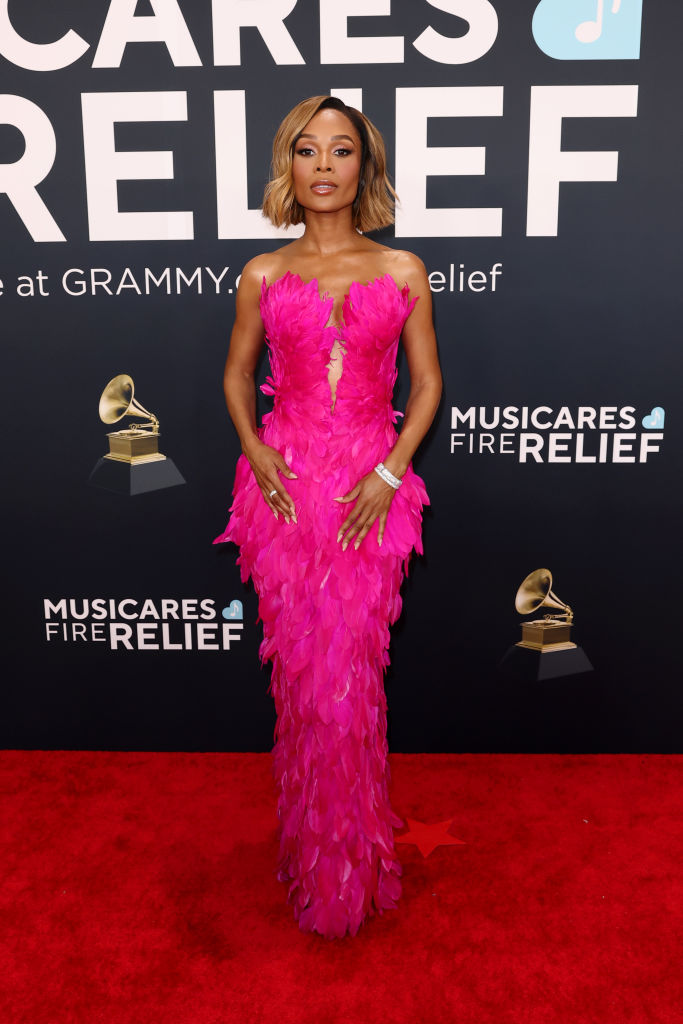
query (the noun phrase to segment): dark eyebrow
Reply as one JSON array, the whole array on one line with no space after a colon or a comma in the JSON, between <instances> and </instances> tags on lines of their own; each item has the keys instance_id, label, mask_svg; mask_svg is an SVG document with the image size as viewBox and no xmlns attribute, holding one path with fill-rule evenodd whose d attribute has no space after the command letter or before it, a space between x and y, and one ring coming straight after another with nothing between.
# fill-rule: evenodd
<instances>
[{"instance_id":1,"label":"dark eyebrow","mask_svg":"<svg viewBox=\"0 0 683 1024\"><path fill-rule=\"evenodd\" d=\"M354 144L354 140L348 135L342 134L342 135L331 136L331 141L335 141L343 139L346 139ZM318 137L312 134L302 132L297 138L307 138L317 140Z\"/></svg>"}]
</instances>

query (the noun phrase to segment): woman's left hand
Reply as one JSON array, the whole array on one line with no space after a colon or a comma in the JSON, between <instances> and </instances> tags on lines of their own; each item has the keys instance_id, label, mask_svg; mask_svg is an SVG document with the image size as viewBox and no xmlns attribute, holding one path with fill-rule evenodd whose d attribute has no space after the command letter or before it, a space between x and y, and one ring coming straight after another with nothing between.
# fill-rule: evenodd
<instances>
[{"instance_id":1,"label":"woman's left hand","mask_svg":"<svg viewBox=\"0 0 683 1024\"><path fill-rule=\"evenodd\" d=\"M356 484L346 495L334 499L342 504L358 499L338 532L337 541L341 541L343 550L347 548L348 544L355 538L354 548L357 549L375 522L379 517L378 544L381 545L386 525L388 512L396 490L384 481L373 469Z\"/></svg>"}]
</instances>

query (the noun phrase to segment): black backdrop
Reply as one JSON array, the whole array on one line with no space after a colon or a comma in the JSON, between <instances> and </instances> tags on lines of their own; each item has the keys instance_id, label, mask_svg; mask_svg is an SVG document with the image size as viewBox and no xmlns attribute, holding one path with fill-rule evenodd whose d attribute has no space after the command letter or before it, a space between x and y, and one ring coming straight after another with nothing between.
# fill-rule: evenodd
<instances>
[{"instance_id":1,"label":"black backdrop","mask_svg":"<svg viewBox=\"0 0 683 1024\"><path fill-rule=\"evenodd\" d=\"M564 60L544 52L531 31L536 2L441 4L471 16L470 24L423 2L366 3L367 16L349 19L349 36L404 36L404 61L381 62L395 44L377 43L374 63L321 61L320 24L328 47L336 38L327 3L297 3L284 23L306 63L278 65L257 28L241 29L241 64L215 63L209 0L158 5L181 13L202 64L175 66L164 42L129 42L115 67L92 66L105 21L118 3L25 1L8 5L13 31L34 43L51 43L72 28L90 46L71 65L51 71L22 68L5 19L0 32L0 168L21 158L25 148L14 96L39 107L55 132L54 163L44 134L36 145L48 168L35 190L65 240L37 239L3 178L0 194L0 318L4 355L4 661L0 745L15 748L265 750L271 747L274 712L257 654L260 631L255 593L241 584L233 545L211 545L226 522L238 445L224 406L220 380L234 308L235 279L248 258L282 241L248 237L236 208L218 225L214 92L246 95L246 142L238 122L224 124L223 181L248 169L248 206L257 208L267 173L272 136L281 118L301 97L332 90L361 89L363 108L382 130L400 194L419 197L420 122L403 122L404 139L415 133L415 165L395 166L397 90L494 86L503 89L503 116L432 117L427 126L428 147L486 146L485 173L430 175L425 193L428 207L502 207L502 235L381 235L388 243L417 252L433 275L435 317L446 390L436 421L414 462L433 500L424 521L425 556L412 562L386 680L391 748L397 751L672 751L679 748L681 713L679 654L680 394L678 192L680 149L678 75L683 16L675 0L643 3L640 57L599 59L598 49ZM193 211L192 237L174 238L170 217L148 239L103 237L86 181L85 149L96 160L98 115L84 126L81 94L185 93L188 116L115 124L116 150L173 152L170 176L133 174L116 187L120 211ZM562 125L562 150L618 151L618 179L560 184L557 234L526 234L532 88L637 86L637 115L567 117ZM185 485L128 497L89 485L90 471L107 446L96 403L109 378L130 372L140 401L160 417L163 450L185 476ZM101 621L83 601L134 601L209 600L218 618L234 598L244 604L244 629L228 650L112 649ZM585 649L595 671L538 684L501 676L496 665L521 633L513 598L524 576L543 565L553 571L555 592L575 610L574 639ZM565 406L566 461L548 461L549 428L528 426L543 442L543 461L519 458L521 428L513 428L501 454L500 425L493 430L495 453L467 451L485 427L452 425L452 410L482 409L485 420L507 406L545 409L542 420L553 422ZM582 430L585 453L598 453L598 433L608 437L605 462L576 462L577 408L630 410L636 461L613 461L614 427ZM458 64L429 59L411 44L429 24L444 37L464 38L495 7L496 38L482 55ZM158 277L165 268L225 272L219 292L204 271L202 286L144 289L145 267ZM117 294L67 294L62 274L73 292L92 268L108 268ZM638 0L624 0L619 13L605 12L604 39L629 20L632 47L639 14ZM557 28L593 17L593 0L556 1ZM457 288L460 265L486 274L482 291ZM395 406L404 409L409 381L401 359ZM641 422L657 406L665 411L665 427L655 432ZM44 611L46 602L74 601L66 618ZM92 188L108 174L102 153L90 170ZM263 3L265 25L277 25L276 4ZM90 639L73 638L73 623L84 622ZM641 436L649 438L653 450L638 462ZM153 16L152 5L138 3L136 17ZM451 263L457 289L447 290ZM489 273L500 263L494 291Z\"/></svg>"}]
</instances>

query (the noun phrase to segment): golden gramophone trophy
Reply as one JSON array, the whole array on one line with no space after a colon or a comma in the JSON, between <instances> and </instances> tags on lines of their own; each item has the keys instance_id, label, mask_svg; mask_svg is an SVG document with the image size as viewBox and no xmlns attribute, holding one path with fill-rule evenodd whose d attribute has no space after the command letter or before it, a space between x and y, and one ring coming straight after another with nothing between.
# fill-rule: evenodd
<instances>
[{"instance_id":1,"label":"golden gramophone trophy","mask_svg":"<svg viewBox=\"0 0 683 1024\"><path fill-rule=\"evenodd\" d=\"M545 614L542 619L535 619L522 623L522 640L517 642L517 646L543 651L567 650L578 646L570 640L570 633L573 620L573 612L570 607L559 599L552 591L552 573L546 569L538 569L528 575L518 589L515 600L515 606L520 615L527 615L541 608L562 609L560 614Z\"/></svg>"},{"instance_id":2,"label":"golden gramophone trophy","mask_svg":"<svg viewBox=\"0 0 683 1024\"><path fill-rule=\"evenodd\" d=\"M90 484L121 493L136 494L171 487L185 482L173 462L158 450L159 438L159 420L134 397L134 381L128 374L120 374L110 380L102 393L99 403L99 417L105 424L114 424L126 417L134 417L146 421L141 423L134 422L123 428L108 433L109 452L98 461L90 477Z\"/></svg>"},{"instance_id":3,"label":"golden gramophone trophy","mask_svg":"<svg viewBox=\"0 0 683 1024\"><path fill-rule=\"evenodd\" d=\"M120 421L125 416L143 417L147 422L141 424L135 423L128 428L108 433L109 443L109 452L104 458L134 464L163 460L166 456L158 452L159 422L156 416L144 408L134 397L134 382L128 374L119 374L109 382L100 397L99 408L100 419L108 425Z\"/></svg>"},{"instance_id":4,"label":"golden gramophone trophy","mask_svg":"<svg viewBox=\"0 0 683 1024\"><path fill-rule=\"evenodd\" d=\"M553 678L592 670L592 666L585 653L570 637L574 617L574 613L568 604L559 599L552 589L552 574L549 569L541 568L530 573L519 586L515 599L516 610L522 615L528 615L543 608L550 608L554 611L521 623L522 639L510 648L498 667L518 677L541 679Z\"/></svg>"}]
</instances>

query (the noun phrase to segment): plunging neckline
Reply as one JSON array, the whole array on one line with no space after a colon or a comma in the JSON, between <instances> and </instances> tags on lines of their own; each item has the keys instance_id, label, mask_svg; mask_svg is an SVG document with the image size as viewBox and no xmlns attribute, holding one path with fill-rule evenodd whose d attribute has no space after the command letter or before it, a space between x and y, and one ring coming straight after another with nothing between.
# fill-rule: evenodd
<instances>
[{"instance_id":1,"label":"plunging neckline","mask_svg":"<svg viewBox=\"0 0 683 1024\"><path fill-rule=\"evenodd\" d=\"M341 335L347 326L344 320L344 310L350 298L351 289L356 285L361 288L367 289L388 278L400 294L401 290L394 277L388 272L383 275L379 275L367 282L351 281L348 287L348 291L342 296L341 309L341 320L330 320L325 326L324 330L335 328ZM336 303L336 298L327 291L321 294L319 280L317 276L305 282L298 272L288 271L269 283L263 274L263 280L268 291L272 286L289 277L297 278L301 285L305 287L314 283L317 296L322 304L332 299L333 303L331 313Z\"/></svg>"},{"instance_id":2,"label":"plunging neckline","mask_svg":"<svg viewBox=\"0 0 683 1024\"><path fill-rule=\"evenodd\" d=\"M329 331L335 331L334 341L327 354L327 362L325 368L328 372L327 378L331 402L329 409L330 416L334 415L337 399L337 387L343 375L344 359L346 351L342 344L345 340L344 332L347 327L344 317L344 313L350 299L351 291L354 286L365 289L369 289L375 285L389 279L398 293L402 294L401 290L393 276L387 272L364 283L355 281L350 282L347 292L343 295L341 307L341 317L339 321L331 320L322 329L325 334ZM289 277L298 279L302 289L315 283L315 293L318 301L322 304L332 301L332 313L337 300L326 290L321 296L319 279L315 277L305 282L299 272L288 271L269 283L264 274L262 280L265 285L266 293L275 285ZM334 392L330 378L332 362L337 359L341 359L341 366L339 375L334 382ZM334 351L338 343L338 348L335 355Z\"/></svg>"}]
</instances>

